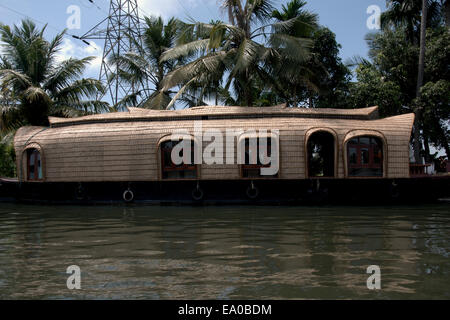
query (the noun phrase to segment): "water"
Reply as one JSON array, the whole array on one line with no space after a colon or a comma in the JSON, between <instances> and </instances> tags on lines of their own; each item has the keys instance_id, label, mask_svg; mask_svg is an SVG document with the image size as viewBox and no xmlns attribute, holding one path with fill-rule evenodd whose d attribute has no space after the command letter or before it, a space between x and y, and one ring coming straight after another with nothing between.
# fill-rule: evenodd
<instances>
[{"instance_id":1,"label":"water","mask_svg":"<svg viewBox=\"0 0 450 320\"><path fill-rule=\"evenodd\" d=\"M0 204L0 299L205 299L297 299L400 298L413 299L450 298L450 206L445 204L413 207L140 207L133 208L115 207L55 207ZM69 265L78 265L81 269L81 290L69 290L66 285L67 277L66 270ZM370 275L365 272L369 265L378 265L381 269L381 290L368 290L365 283Z\"/></svg>"}]
</instances>

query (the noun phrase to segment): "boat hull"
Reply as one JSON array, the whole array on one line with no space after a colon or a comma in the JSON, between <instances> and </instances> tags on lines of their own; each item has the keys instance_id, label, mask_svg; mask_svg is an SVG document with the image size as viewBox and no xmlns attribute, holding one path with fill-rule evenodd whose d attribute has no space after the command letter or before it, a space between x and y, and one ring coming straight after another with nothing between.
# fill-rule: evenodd
<instances>
[{"instance_id":1,"label":"boat hull","mask_svg":"<svg viewBox=\"0 0 450 320\"><path fill-rule=\"evenodd\" d=\"M36 203L61 204L116 204L120 203L137 204L213 204L329 204L337 203L348 204L416 203L433 201L440 198L450 197L450 175L400 179L319 179L297 180L229 180L135 182L124 183L120 182L48 183L22 183L12 180L1 180L0 191L0 198L4 201L14 201Z\"/></svg>"}]
</instances>

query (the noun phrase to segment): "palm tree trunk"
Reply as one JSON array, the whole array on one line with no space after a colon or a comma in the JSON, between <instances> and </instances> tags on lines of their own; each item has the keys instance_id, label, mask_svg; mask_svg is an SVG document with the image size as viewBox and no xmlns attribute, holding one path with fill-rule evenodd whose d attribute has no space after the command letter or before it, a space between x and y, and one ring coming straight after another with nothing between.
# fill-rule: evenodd
<instances>
[{"instance_id":1,"label":"palm tree trunk","mask_svg":"<svg viewBox=\"0 0 450 320\"><path fill-rule=\"evenodd\" d=\"M426 37L426 27L427 11L428 9L427 4L427 0L422 0L422 13L421 22L420 45L419 63L418 70L418 77L417 82L416 97L420 99L420 90L423 84L424 72L425 49ZM415 162L420 164L422 163L421 152L422 148L421 143L420 128L421 120L421 107L417 105L415 112L414 135L414 154Z\"/></svg>"},{"instance_id":2,"label":"palm tree trunk","mask_svg":"<svg viewBox=\"0 0 450 320\"><path fill-rule=\"evenodd\" d=\"M247 106L249 107L253 107L253 99L250 85L247 89L247 94L246 92L247 100Z\"/></svg>"},{"instance_id":3,"label":"palm tree trunk","mask_svg":"<svg viewBox=\"0 0 450 320\"><path fill-rule=\"evenodd\" d=\"M253 105L253 98L252 93L253 95L252 89L252 85L250 81L249 70L246 70L245 73L245 83L247 84L246 89L246 93L245 93L248 107L252 107Z\"/></svg>"},{"instance_id":4,"label":"palm tree trunk","mask_svg":"<svg viewBox=\"0 0 450 320\"><path fill-rule=\"evenodd\" d=\"M425 132L425 128L423 133L424 149L424 153L425 161L426 163L430 163L431 159L430 151L429 142L428 134Z\"/></svg>"}]
</instances>

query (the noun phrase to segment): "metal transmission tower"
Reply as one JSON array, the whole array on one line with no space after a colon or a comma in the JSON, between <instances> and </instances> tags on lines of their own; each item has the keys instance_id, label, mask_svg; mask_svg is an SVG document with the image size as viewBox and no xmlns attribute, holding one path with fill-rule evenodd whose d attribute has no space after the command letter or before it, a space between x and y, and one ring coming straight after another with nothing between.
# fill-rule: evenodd
<instances>
[{"instance_id":1,"label":"metal transmission tower","mask_svg":"<svg viewBox=\"0 0 450 320\"><path fill-rule=\"evenodd\" d=\"M118 63L115 65L108 63L108 59L112 56L119 56L129 52L137 52L136 41L140 46L142 43L139 14L138 9L137 0L111 0L110 3L109 15L90 30L80 37L74 36L76 38L83 41L84 43L89 44L86 40L104 40L104 48L99 79L102 83L106 84L107 92L114 106L123 98L131 94L141 93L141 97L146 94L140 89L146 89L147 82L131 85L127 83L117 76L116 71L120 69ZM102 98L102 95L97 98Z\"/></svg>"}]
</instances>

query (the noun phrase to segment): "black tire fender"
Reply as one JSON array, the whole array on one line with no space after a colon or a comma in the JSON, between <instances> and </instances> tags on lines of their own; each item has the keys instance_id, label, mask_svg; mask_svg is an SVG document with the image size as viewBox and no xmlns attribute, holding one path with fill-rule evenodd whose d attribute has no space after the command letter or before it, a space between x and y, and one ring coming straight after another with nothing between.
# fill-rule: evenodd
<instances>
[{"instance_id":1,"label":"black tire fender","mask_svg":"<svg viewBox=\"0 0 450 320\"><path fill-rule=\"evenodd\" d=\"M259 190L252 182L250 186L247 188L246 193L246 194L248 198L253 200L257 198L259 195Z\"/></svg>"},{"instance_id":2,"label":"black tire fender","mask_svg":"<svg viewBox=\"0 0 450 320\"><path fill-rule=\"evenodd\" d=\"M134 193L129 189L128 189L124 191L123 195L123 199L126 203L130 203L133 202L134 198Z\"/></svg>"},{"instance_id":3,"label":"black tire fender","mask_svg":"<svg viewBox=\"0 0 450 320\"><path fill-rule=\"evenodd\" d=\"M203 190L199 187L198 187L194 189L193 190L191 194L193 199L197 201L199 201L203 199L204 195L204 194Z\"/></svg>"}]
</instances>

